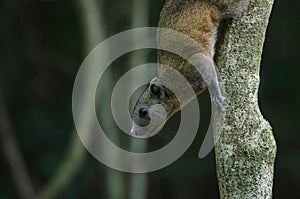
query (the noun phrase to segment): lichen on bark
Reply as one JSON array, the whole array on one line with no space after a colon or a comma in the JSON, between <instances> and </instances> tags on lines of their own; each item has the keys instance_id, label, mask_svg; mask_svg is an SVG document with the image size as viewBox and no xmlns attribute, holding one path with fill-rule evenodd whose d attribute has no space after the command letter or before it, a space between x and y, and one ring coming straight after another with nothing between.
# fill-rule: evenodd
<instances>
[{"instance_id":1,"label":"lichen on bark","mask_svg":"<svg viewBox=\"0 0 300 199\"><path fill-rule=\"evenodd\" d=\"M220 135L215 144L216 163L220 196L222 199L247 198L272 198L272 193L274 164L276 153L276 145L271 126L264 118L259 110L258 99L258 91L260 79L260 63L266 31L273 3L273 0L252 0L247 11L243 16L233 19L228 26L217 54L216 58L223 86L223 90L226 95L226 106L225 115L222 121L214 120L214 126L221 122L223 124L220 128Z\"/></svg>"}]
</instances>

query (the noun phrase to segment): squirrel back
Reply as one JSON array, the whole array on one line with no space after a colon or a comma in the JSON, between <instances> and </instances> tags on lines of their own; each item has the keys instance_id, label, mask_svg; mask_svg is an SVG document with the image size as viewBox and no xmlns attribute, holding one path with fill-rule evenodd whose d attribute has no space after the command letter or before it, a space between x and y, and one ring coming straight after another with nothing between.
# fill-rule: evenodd
<instances>
[{"instance_id":1,"label":"squirrel back","mask_svg":"<svg viewBox=\"0 0 300 199\"><path fill-rule=\"evenodd\" d=\"M158 26L161 28L165 28L175 30L184 34L193 39L199 43L199 50L213 58L215 51L215 46L218 28L221 20L227 18L240 15L247 7L250 0L167 0L161 12ZM193 67L185 60L179 56L166 51L158 50L158 61L160 64L169 66L176 69L190 81L197 94L205 90L205 85L201 77ZM162 45L162 43L168 42L170 35L160 35L158 39L158 45ZM166 75L163 71L158 70L158 76L162 78Z\"/></svg>"},{"instance_id":2,"label":"squirrel back","mask_svg":"<svg viewBox=\"0 0 300 199\"><path fill-rule=\"evenodd\" d=\"M189 4L193 4L193 2L200 2L208 5L209 6L213 6L218 9L221 14L222 14L222 18L230 18L232 17L241 15L247 8L248 4L249 4L250 0L166 0L166 5L176 4L179 7L185 3Z\"/></svg>"},{"instance_id":3,"label":"squirrel back","mask_svg":"<svg viewBox=\"0 0 300 199\"><path fill-rule=\"evenodd\" d=\"M202 1L210 2L217 7L222 14L223 16L223 18L229 18L237 16L240 16L247 8L250 1L251 0L204 0Z\"/></svg>"}]
</instances>

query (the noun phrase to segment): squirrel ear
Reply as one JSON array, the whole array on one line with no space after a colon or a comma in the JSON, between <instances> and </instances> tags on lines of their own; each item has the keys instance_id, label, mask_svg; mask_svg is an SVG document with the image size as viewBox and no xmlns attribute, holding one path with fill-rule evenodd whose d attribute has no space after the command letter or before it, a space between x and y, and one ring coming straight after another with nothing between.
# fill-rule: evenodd
<instances>
[{"instance_id":1,"label":"squirrel ear","mask_svg":"<svg viewBox=\"0 0 300 199\"><path fill-rule=\"evenodd\" d=\"M150 86L150 90L153 95L157 98L161 100L164 99L165 94L164 91L163 87L156 84L151 84Z\"/></svg>"}]
</instances>

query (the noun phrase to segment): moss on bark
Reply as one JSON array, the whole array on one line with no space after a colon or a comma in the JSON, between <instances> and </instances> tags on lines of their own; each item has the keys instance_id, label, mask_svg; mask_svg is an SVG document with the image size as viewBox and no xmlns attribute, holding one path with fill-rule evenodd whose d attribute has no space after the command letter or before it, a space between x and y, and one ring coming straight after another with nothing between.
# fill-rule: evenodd
<instances>
[{"instance_id":1,"label":"moss on bark","mask_svg":"<svg viewBox=\"0 0 300 199\"><path fill-rule=\"evenodd\" d=\"M221 45L217 55L217 63L223 84L223 90L226 94L227 104L224 121L218 121L218 117L214 122L214 127L219 123L225 123L220 128L221 133L216 143L215 150L220 197L225 199L242 198L272 198L272 194L274 163L276 154L276 145L270 124L263 117L259 109L258 102L258 91L260 79L260 64L266 30L268 23L273 3L273 0L252 0L246 13L241 17L232 20L227 28Z\"/></svg>"}]
</instances>

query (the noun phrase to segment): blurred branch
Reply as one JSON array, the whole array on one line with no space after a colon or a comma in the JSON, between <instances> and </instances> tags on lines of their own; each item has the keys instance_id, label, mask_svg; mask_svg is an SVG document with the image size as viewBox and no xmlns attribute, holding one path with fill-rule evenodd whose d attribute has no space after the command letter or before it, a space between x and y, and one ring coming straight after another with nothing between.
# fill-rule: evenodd
<instances>
[{"instance_id":1,"label":"blurred branch","mask_svg":"<svg viewBox=\"0 0 300 199\"><path fill-rule=\"evenodd\" d=\"M3 147L3 151L9 165L16 185L21 198L25 199L29 199L33 197L34 191L32 184L30 180L28 172L27 172L24 160L21 154L16 140L14 135L14 131L11 123L9 118L10 118L3 98L0 92L0 135L2 142Z\"/></svg>"},{"instance_id":2,"label":"blurred branch","mask_svg":"<svg viewBox=\"0 0 300 199\"><path fill-rule=\"evenodd\" d=\"M56 195L68 185L74 176L81 166L84 159L84 152L85 152L83 147L82 144L77 136L77 133L73 132L70 143L69 149L65 156L65 157L60 166L56 172L54 176L50 181L40 192L37 196L36 198L41 199L50 199L55 198Z\"/></svg>"},{"instance_id":3,"label":"blurred branch","mask_svg":"<svg viewBox=\"0 0 300 199\"><path fill-rule=\"evenodd\" d=\"M144 174L131 174L130 177L130 185L129 198L132 199L145 199L147 198L148 176L146 173ZM133 3L132 8L133 6L132 15L132 27L135 28L142 27L146 27L149 23L148 24L149 8L149 1L147 0L133 0ZM146 63L147 59L147 54L145 51L137 55L138 54L133 54L130 59L129 66L130 67L134 67L138 64L142 64ZM136 150L143 151L148 148L147 147L147 142L136 142L135 138L131 140L130 146L132 151ZM144 75L140 77L135 77L138 78L144 78L149 74L144 74ZM131 164L135 164L134 160Z\"/></svg>"},{"instance_id":4,"label":"blurred branch","mask_svg":"<svg viewBox=\"0 0 300 199\"><path fill-rule=\"evenodd\" d=\"M78 2L79 12L81 16L80 18L82 19L81 24L83 30L84 36L84 49L87 53L88 52L94 48L99 42L103 40L106 30L105 32L103 22L104 20L102 14L103 0L78 0Z\"/></svg>"},{"instance_id":5,"label":"blurred branch","mask_svg":"<svg viewBox=\"0 0 300 199\"><path fill-rule=\"evenodd\" d=\"M81 142L78 137L77 133L73 132L70 144L69 149L65 157L53 178L50 181L42 190L39 194L37 198L40 199L49 199L53 198L62 190L67 186L80 168L84 160L85 155L85 151ZM99 6L96 0L79 0L78 3L79 11L81 15L83 29L84 31L84 48L85 52L89 52L92 48L98 44L103 37L102 25L102 21L99 10ZM87 90L91 88L91 82L95 82L90 79L90 75L87 73L86 75L87 83L85 84L83 89ZM90 117L81 117L85 119L81 124L86 124L90 123ZM86 129L87 133L91 133L91 126L90 129ZM103 1L97 1L100 3ZM81 105L84 107L84 104Z\"/></svg>"}]
</instances>

